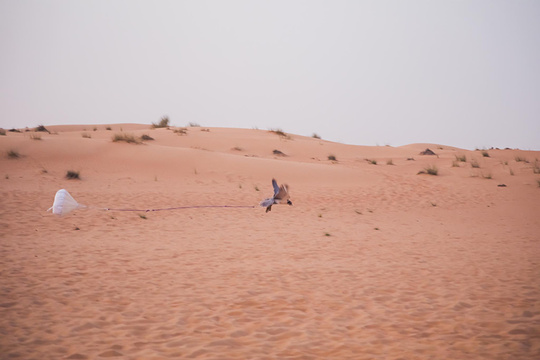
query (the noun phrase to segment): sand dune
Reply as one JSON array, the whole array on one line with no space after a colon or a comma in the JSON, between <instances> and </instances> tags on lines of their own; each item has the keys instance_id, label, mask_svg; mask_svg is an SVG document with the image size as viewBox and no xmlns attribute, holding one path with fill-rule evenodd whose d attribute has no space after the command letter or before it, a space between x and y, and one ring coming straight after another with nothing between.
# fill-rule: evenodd
<instances>
[{"instance_id":1,"label":"sand dune","mask_svg":"<svg viewBox=\"0 0 540 360\"><path fill-rule=\"evenodd\" d=\"M182 136L170 129L151 129L141 124L51 126L35 140L35 132L10 133L0 137L1 196L0 203L0 359L439 359L540 359L540 167L538 151L506 150L470 151L438 144L414 144L401 147L354 146L294 135L285 137L263 130L189 127ZM81 203L90 207L59 218L44 211L51 206L55 192L64 187ZM256 204L272 194L271 178L290 184L293 206L275 206L268 214ZM153 212L106 211L102 208L148 209L200 205L240 205L246 208L199 208ZM155 139L138 145L110 140L121 132L138 137L145 134ZM66 180L67 170L79 171L81 180ZM438 176L417 173L436 166ZM428 147L438 155L418 155ZM7 156L8 150L20 155L16 158Z\"/></svg>"}]
</instances>

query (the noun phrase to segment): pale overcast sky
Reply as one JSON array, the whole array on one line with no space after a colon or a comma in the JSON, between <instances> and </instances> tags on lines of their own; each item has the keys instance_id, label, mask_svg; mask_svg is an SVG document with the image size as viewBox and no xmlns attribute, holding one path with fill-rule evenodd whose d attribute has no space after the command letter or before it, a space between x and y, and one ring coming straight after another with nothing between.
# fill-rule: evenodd
<instances>
[{"instance_id":1,"label":"pale overcast sky","mask_svg":"<svg viewBox=\"0 0 540 360\"><path fill-rule=\"evenodd\" d=\"M152 123L167 115L173 125L183 126L191 122L210 127L281 128L286 132L310 136L315 132L324 139L352 144L397 146L419 142L431 142L471 149L486 147L516 147L540 150L540 1L467 1L463 0L425 1L148 1L0 0L0 128L61 124Z\"/></svg>"}]
</instances>

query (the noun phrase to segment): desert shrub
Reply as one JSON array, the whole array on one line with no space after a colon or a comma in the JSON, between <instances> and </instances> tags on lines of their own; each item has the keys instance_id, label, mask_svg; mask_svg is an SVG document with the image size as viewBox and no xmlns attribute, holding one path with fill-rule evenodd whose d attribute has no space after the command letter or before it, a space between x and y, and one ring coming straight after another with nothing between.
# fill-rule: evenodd
<instances>
[{"instance_id":1,"label":"desert shrub","mask_svg":"<svg viewBox=\"0 0 540 360\"><path fill-rule=\"evenodd\" d=\"M123 141L128 143L132 143L139 144L141 141L131 134L122 133L118 133L113 136L113 142L118 142Z\"/></svg>"},{"instance_id":2,"label":"desert shrub","mask_svg":"<svg viewBox=\"0 0 540 360\"><path fill-rule=\"evenodd\" d=\"M470 162L472 168L480 168L480 166L478 162L474 159Z\"/></svg>"},{"instance_id":3,"label":"desert shrub","mask_svg":"<svg viewBox=\"0 0 540 360\"><path fill-rule=\"evenodd\" d=\"M333 161L337 161L337 159L335 155L331 154L329 155L328 156L328 160Z\"/></svg>"},{"instance_id":4,"label":"desert shrub","mask_svg":"<svg viewBox=\"0 0 540 360\"><path fill-rule=\"evenodd\" d=\"M291 136L286 133L281 129L280 128L276 128L274 129L270 129L269 132L271 132L277 135L281 138L283 139L290 140L292 139Z\"/></svg>"},{"instance_id":5,"label":"desert shrub","mask_svg":"<svg viewBox=\"0 0 540 360\"><path fill-rule=\"evenodd\" d=\"M65 177L68 179L73 180L80 180L80 173L78 171L68 170Z\"/></svg>"},{"instance_id":6,"label":"desert shrub","mask_svg":"<svg viewBox=\"0 0 540 360\"><path fill-rule=\"evenodd\" d=\"M141 136L141 140L144 141L150 141L155 139L150 136L146 134L144 134Z\"/></svg>"},{"instance_id":7,"label":"desert shrub","mask_svg":"<svg viewBox=\"0 0 540 360\"><path fill-rule=\"evenodd\" d=\"M536 174L540 174L540 166L538 162L538 159L535 159L535 161L533 165L533 173Z\"/></svg>"},{"instance_id":8,"label":"desert shrub","mask_svg":"<svg viewBox=\"0 0 540 360\"><path fill-rule=\"evenodd\" d=\"M179 129L175 129L174 132L175 133L182 136L183 135L187 135L187 129L185 128L177 128Z\"/></svg>"},{"instance_id":9,"label":"desert shrub","mask_svg":"<svg viewBox=\"0 0 540 360\"><path fill-rule=\"evenodd\" d=\"M109 125L108 127L107 125L106 130L111 131L112 129Z\"/></svg>"},{"instance_id":10,"label":"desert shrub","mask_svg":"<svg viewBox=\"0 0 540 360\"><path fill-rule=\"evenodd\" d=\"M189 122L189 127L200 127L200 124L199 124L195 122Z\"/></svg>"},{"instance_id":11,"label":"desert shrub","mask_svg":"<svg viewBox=\"0 0 540 360\"><path fill-rule=\"evenodd\" d=\"M321 138L317 133L313 133L312 136L313 138L317 139L321 139Z\"/></svg>"},{"instance_id":12,"label":"desert shrub","mask_svg":"<svg viewBox=\"0 0 540 360\"><path fill-rule=\"evenodd\" d=\"M85 132L81 134L83 138L91 138L91 135L88 133Z\"/></svg>"},{"instance_id":13,"label":"desert shrub","mask_svg":"<svg viewBox=\"0 0 540 360\"><path fill-rule=\"evenodd\" d=\"M435 165L431 165L424 168L424 169L418 172L418 174L427 174L437 176L438 174L438 169Z\"/></svg>"},{"instance_id":14,"label":"desert shrub","mask_svg":"<svg viewBox=\"0 0 540 360\"><path fill-rule=\"evenodd\" d=\"M483 157L490 157L489 153L487 152L489 151L483 150L481 153Z\"/></svg>"},{"instance_id":15,"label":"desert shrub","mask_svg":"<svg viewBox=\"0 0 540 360\"><path fill-rule=\"evenodd\" d=\"M170 122L168 117L167 116L163 116L159 122L160 123L152 123L152 127L155 128L166 128L169 126L169 122Z\"/></svg>"},{"instance_id":16,"label":"desert shrub","mask_svg":"<svg viewBox=\"0 0 540 360\"><path fill-rule=\"evenodd\" d=\"M390 159L388 160L387 160L386 164L389 165L394 165L393 161L394 160Z\"/></svg>"},{"instance_id":17,"label":"desert shrub","mask_svg":"<svg viewBox=\"0 0 540 360\"><path fill-rule=\"evenodd\" d=\"M523 162L528 163L528 160L527 159L520 156L515 156L515 161L518 162Z\"/></svg>"},{"instance_id":18,"label":"desert shrub","mask_svg":"<svg viewBox=\"0 0 540 360\"><path fill-rule=\"evenodd\" d=\"M30 138L33 140L42 140L41 135L39 134L34 134L36 133L32 134L31 133Z\"/></svg>"},{"instance_id":19,"label":"desert shrub","mask_svg":"<svg viewBox=\"0 0 540 360\"><path fill-rule=\"evenodd\" d=\"M466 162L466 155L459 155L461 156L455 155L456 161L462 162Z\"/></svg>"},{"instance_id":20,"label":"desert shrub","mask_svg":"<svg viewBox=\"0 0 540 360\"><path fill-rule=\"evenodd\" d=\"M365 159L369 164L373 165L377 165L377 161L374 159Z\"/></svg>"},{"instance_id":21,"label":"desert shrub","mask_svg":"<svg viewBox=\"0 0 540 360\"><path fill-rule=\"evenodd\" d=\"M21 157L20 153L17 151L12 149L7 151L7 157L12 159L16 159Z\"/></svg>"}]
</instances>

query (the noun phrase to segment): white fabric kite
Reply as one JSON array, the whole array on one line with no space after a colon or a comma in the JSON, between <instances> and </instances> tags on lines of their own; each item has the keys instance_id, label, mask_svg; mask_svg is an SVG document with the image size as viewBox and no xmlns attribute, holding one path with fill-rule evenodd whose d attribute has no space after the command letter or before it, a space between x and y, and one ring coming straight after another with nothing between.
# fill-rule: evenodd
<instances>
[{"instance_id":1,"label":"white fabric kite","mask_svg":"<svg viewBox=\"0 0 540 360\"><path fill-rule=\"evenodd\" d=\"M51 211L56 215L62 216L74 210L81 208L86 208L86 206L78 203L74 199L65 189L60 189L62 190L58 190L55 196L53 206L46 211Z\"/></svg>"}]
</instances>

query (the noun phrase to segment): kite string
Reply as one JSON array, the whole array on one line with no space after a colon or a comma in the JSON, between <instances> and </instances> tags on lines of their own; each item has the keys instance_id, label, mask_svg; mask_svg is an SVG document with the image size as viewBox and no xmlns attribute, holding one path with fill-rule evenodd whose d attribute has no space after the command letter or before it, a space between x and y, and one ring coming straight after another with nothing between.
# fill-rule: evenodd
<instances>
[{"instance_id":1,"label":"kite string","mask_svg":"<svg viewBox=\"0 0 540 360\"><path fill-rule=\"evenodd\" d=\"M119 208L102 208L103 210L110 211L114 211L137 212L153 212L162 211L177 210L195 208L254 208L257 206L251 205L194 205L190 206L171 207L167 208L145 209Z\"/></svg>"}]
</instances>

